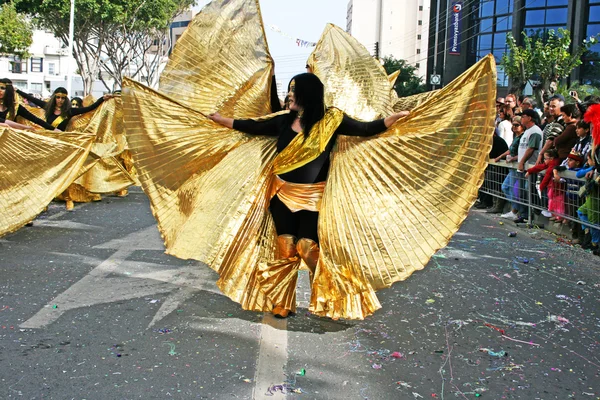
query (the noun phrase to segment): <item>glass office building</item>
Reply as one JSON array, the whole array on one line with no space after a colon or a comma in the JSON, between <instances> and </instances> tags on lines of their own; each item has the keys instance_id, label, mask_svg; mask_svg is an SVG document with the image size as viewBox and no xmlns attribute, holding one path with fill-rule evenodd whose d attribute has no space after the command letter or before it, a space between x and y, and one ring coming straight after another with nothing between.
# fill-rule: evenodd
<instances>
[{"instance_id":1,"label":"glass office building","mask_svg":"<svg viewBox=\"0 0 600 400\"><path fill-rule=\"evenodd\" d=\"M571 32L571 38L574 45L578 45L586 38L600 33L600 0L431 0L430 43L434 43L436 22L439 22L438 42L445 46L448 36L446 29L451 30L452 26L448 22L457 2L461 7L461 39L464 55L448 54L446 46L430 47L429 72L443 75L443 82L447 83L487 54L492 53L499 64L503 54L508 51L505 38L510 32L521 45L523 31L530 35L544 35L550 30L565 28ZM584 57L584 65L573 73L571 77L584 83L600 84L600 45L596 45ZM508 79L499 66L498 73L498 85L502 87L508 86ZM434 63L432 55L435 51L438 56L437 68L433 68ZM439 1L440 13L436 13Z\"/></svg>"}]
</instances>

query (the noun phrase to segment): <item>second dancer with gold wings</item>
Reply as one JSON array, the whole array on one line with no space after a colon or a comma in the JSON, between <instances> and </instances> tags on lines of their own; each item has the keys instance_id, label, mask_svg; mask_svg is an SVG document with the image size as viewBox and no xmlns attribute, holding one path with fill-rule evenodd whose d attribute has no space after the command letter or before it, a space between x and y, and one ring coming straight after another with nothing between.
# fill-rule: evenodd
<instances>
[{"instance_id":1,"label":"second dancer with gold wings","mask_svg":"<svg viewBox=\"0 0 600 400\"><path fill-rule=\"evenodd\" d=\"M410 115L397 121L399 114L374 123L354 123L349 117L370 120L392 115L395 102L386 72L355 40L329 25L309 61L317 76L297 78L294 90L306 90L306 80L324 82L326 104L335 108L320 109L322 117L311 117L312 127L295 120L299 109L289 114L266 116L272 63L264 35L258 2L246 0L212 2L194 19L178 43L161 80L161 94L129 80L124 84L124 114L128 140L143 188L148 196L169 254L201 260L219 273L218 285L222 292L246 309L284 314L295 309L295 285L300 257L312 270L311 312L321 316L362 319L381 307L375 292L422 269L436 250L446 245L461 224L476 197L486 164L493 130L495 87L495 68L492 56L485 58L451 84L427 98L415 101ZM311 242L278 236L279 222L274 220L274 201L289 215L307 210L318 215L317 237ZM318 160L322 162L308 180L294 180L289 177ZM353 134L355 128L369 135L384 131L373 137L337 136L344 132ZM250 135L212 122L209 115L215 120L244 130L257 129ZM319 98L319 94L310 91L304 99ZM218 115L246 121L237 123Z\"/></svg>"},{"instance_id":2,"label":"second dancer with gold wings","mask_svg":"<svg viewBox=\"0 0 600 400\"><path fill-rule=\"evenodd\" d=\"M128 187L136 183L135 179L125 167L122 157L127 156L127 152L123 126L121 100L120 96L106 95L96 101L90 96L86 97L81 103L68 99L65 88L57 88L48 101L43 101L21 91L17 91L20 96L41 108L35 108L23 105L58 128L56 129L95 135L95 139L90 154L86 169L81 171L81 176L56 198L65 201L67 210L72 210L75 202L101 201L101 194L115 192L119 195L126 195Z\"/></svg>"}]
</instances>

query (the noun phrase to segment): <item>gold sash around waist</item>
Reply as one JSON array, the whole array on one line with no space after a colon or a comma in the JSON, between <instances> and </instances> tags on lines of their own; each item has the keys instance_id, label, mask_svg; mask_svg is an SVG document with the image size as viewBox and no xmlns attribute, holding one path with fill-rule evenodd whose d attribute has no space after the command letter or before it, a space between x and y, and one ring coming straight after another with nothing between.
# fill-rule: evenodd
<instances>
[{"instance_id":1,"label":"gold sash around waist","mask_svg":"<svg viewBox=\"0 0 600 400\"><path fill-rule=\"evenodd\" d=\"M304 210L318 212L320 208L321 200L323 196L325 185L325 181L312 184L306 184L286 182L278 176L275 176L271 189L270 198L273 198L276 194L282 202L293 212Z\"/></svg>"}]
</instances>

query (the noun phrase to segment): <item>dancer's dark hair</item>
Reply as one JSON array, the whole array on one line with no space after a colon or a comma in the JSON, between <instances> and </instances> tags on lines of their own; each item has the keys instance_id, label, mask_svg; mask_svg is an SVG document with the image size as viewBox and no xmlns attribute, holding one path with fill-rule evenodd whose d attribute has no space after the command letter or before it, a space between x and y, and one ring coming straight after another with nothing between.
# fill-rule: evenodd
<instances>
[{"instance_id":1,"label":"dancer's dark hair","mask_svg":"<svg viewBox=\"0 0 600 400\"><path fill-rule=\"evenodd\" d=\"M307 137L314 124L324 117L325 113L324 92L324 86L320 80L316 75L309 73L304 73L295 76L291 79L295 82L294 98L294 102L303 109L300 119L300 122L304 132L304 136ZM295 119L298 114L298 111L291 111L290 116Z\"/></svg>"},{"instance_id":2,"label":"dancer's dark hair","mask_svg":"<svg viewBox=\"0 0 600 400\"><path fill-rule=\"evenodd\" d=\"M583 120L579 120L576 125L577 128L581 128L588 131L592 128L591 127L590 123L585 121L582 119Z\"/></svg>"},{"instance_id":3,"label":"dancer's dark hair","mask_svg":"<svg viewBox=\"0 0 600 400\"><path fill-rule=\"evenodd\" d=\"M83 107L83 100L79 97L73 97L71 100L71 105L75 102L79 108Z\"/></svg>"},{"instance_id":4,"label":"dancer's dark hair","mask_svg":"<svg viewBox=\"0 0 600 400\"><path fill-rule=\"evenodd\" d=\"M8 111L7 115L7 119L14 120L15 115L16 113L15 92L12 81L6 78L0 79L0 84L4 84L6 87L3 98L2 99L2 103Z\"/></svg>"},{"instance_id":5,"label":"dancer's dark hair","mask_svg":"<svg viewBox=\"0 0 600 400\"><path fill-rule=\"evenodd\" d=\"M50 99L47 103L45 108L45 112L46 120L53 114L56 106L56 94L63 94L68 96L67 90L63 87L59 87L54 90L53 94ZM67 96L61 107L61 114L60 114L63 118L68 117L69 112L71 108L71 102Z\"/></svg>"}]
</instances>

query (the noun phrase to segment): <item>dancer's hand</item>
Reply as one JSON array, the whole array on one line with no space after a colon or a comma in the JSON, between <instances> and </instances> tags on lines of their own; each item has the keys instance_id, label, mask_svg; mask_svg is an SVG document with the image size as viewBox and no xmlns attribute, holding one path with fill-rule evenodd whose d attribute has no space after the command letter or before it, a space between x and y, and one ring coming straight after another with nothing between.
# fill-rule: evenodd
<instances>
[{"instance_id":1,"label":"dancer's hand","mask_svg":"<svg viewBox=\"0 0 600 400\"><path fill-rule=\"evenodd\" d=\"M235 121L231 118L227 118L222 116L218 113L212 113L214 114L209 114L208 117L209 118L213 121L219 124L229 128L233 128L233 121Z\"/></svg>"},{"instance_id":2,"label":"dancer's hand","mask_svg":"<svg viewBox=\"0 0 600 400\"><path fill-rule=\"evenodd\" d=\"M112 94L105 94L104 96L103 94L103 98L105 101L110 99L114 97Z\"/></svg>"},{"instance_id":3,"label":"dancer's hand","mask_svg":"<svg viewBox=\"0 0 600 400\"><path fill-rule=\"evenodd\" d=\"M387 129L397 121L397 120L410 114L410 111L400 111L400 112L393 114L389 116L384 119L384 123Z\"/></svg>"}]
</instances>

